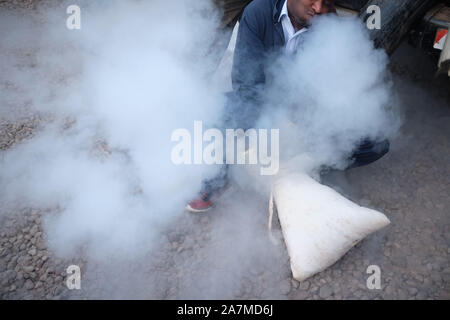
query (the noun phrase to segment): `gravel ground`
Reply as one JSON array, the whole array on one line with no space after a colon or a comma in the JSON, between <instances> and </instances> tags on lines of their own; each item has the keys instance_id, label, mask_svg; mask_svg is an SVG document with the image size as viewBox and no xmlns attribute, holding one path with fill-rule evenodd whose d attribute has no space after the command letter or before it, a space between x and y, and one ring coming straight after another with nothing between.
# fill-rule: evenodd
<instances>
[{"instance_id":1,"label":"gravel ground","mask_svg":"<svg viewBox=\"0 0 450 320\"><path fill-rule=\"evenodd\" d=\"M233 186L218 199L217 208L205 215L184 214L167 226L157 244L142 257L125 261L114 257L106 261L85 258L82 253L71 259L60 258L48 248L43 228L43 216L48 213L42 208L9 209L1 214L0 227L0 299L80 299L103 298L142 298L175 299L179 298L290 299L450 299L449 233L450 181L450 93L448 89L449 80L445 78L433 79L433 65L420 51L403 44L392 58L391 67L394 75L395 87L403 102L404 125L399 136L392 141L391 150L385 157L369 166L353 169L345 173L345 180L339 187L360 204L382 211L389 217L392 225L364 239L330 268L301 283L292 279L287 253L283 245L273 246L268 240L265 228L268 201L249 191ZM32 139L41 119L33 114L15 123L0 121L0 154L24 139ZM72 264L80 265L82 272L82 290L69 290L66 286L66 268ZM369 290L366 286L368 265L378 265L381 270L381 290ZM261 214L246 215L234 206L234 212L227 212L229 202L244 203L246 199L253 199L252 210ZM247 241L244 230L256 236L252 241ZM34 1L18 1L31 7ZM6 6L7 1L0 1L0 6Z\"/></svg>"}]
</instances>

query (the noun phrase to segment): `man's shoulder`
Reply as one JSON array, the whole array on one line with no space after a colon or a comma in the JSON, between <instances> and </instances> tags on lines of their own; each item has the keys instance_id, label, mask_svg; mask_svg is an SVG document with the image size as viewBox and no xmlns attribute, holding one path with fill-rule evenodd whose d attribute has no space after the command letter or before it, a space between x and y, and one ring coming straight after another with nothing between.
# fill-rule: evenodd
<instances>
[{"instance_id":1,"label":"man's shoulder","mask_svg":"<svg viewBox=\"0 0 450 320\"><path fill-rule=\"evenodd\" d=\"M243 13L243 18L252 19L272 19L274 12L274 8L278 2L283 2L283 0L252 0L246 7Z\"/></svg>"}]
</instances>

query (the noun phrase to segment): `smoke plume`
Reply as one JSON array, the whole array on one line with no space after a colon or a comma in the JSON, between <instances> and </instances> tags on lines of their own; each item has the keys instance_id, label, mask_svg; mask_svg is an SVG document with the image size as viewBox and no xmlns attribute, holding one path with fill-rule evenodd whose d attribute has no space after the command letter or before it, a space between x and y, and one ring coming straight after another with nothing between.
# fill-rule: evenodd
<instances>
[{"instance_id":1,"label":"smoke plume","mask_svg":"<svg viewBox=\"0 0 450 320\"><path fill-rule=\"evenodd\" d=\"M202 120L205 126L219 125L226 101L221 86L210 78L218 63L214 44L220 33L218 29L220 14L209 1L105 1L81 4L82 30L67 30L65 7L41 10L26 17L5 12L0 15L0 45L1 118L15 120L28 111L42 116L42 125L32 139L21 142L0 154L0 200L3 206L27 206L53 209L43 220L49 245L58 255L69 257L81 248L89 258L101 261L111 255L125 259L142 255L158 244L167 224L182 219L184 205L198 193L203 179L214 177L220 168L206 165L175 166L171 161L171 133L178 128L192 129L195 120ZM269 71L274 80L267 87L258 126L280 129L280 158L286 162L294 156L306 154L313 159L315 168L325 165L342 169L346 164L346 156L362 138L383 139L394 135L399 125L395 112L389 77L386 72L387 58L382 51L374 49L363 27L358 20L327 17L315 20L309 31L305 33L303 46L295 57L283 56L274 61ZM226 217L227 212L236 212L231 217L245 223L252 223L251 215L264 215L264 196L252 194L251 198L227 196L229 201L238 203L227 206L213 232L215 241L205 253L212 265L221 261L228 270L250 269L255 256L268 254L258 228L240 226L236 228ZM210 274L192 275L181 289L182 297L221 297L230 295L233 289L217 289L225 279L231 288L239 283L216 270ZM258 183L240 174L237 178L256 190L261 189ZM201 294L203 279L214 286ZM238 251L232 239L240 239ZM230 238L230 229L237 233L236 238ZM241 272L233 272L237 280ZM253 200L260 204L245 204ZM233 261L227 257L237 255Z\"/></svg>"}]
</instances>

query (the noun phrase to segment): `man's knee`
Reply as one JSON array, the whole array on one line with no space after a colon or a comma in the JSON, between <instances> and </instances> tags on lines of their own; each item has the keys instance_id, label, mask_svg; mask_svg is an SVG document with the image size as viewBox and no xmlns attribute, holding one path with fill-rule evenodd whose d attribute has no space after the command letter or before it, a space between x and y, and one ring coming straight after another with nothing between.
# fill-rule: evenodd
<instances>
[{"instance_id":1,"label":"man's knee","mask_svg":"<svg viewBox=\"0 0 450 320\"><path fill-rule=\"evenodd\" d=\"M376 161L385 155L389 151L390 143L386 138L385 140L374 142L369 140L365 140L364 142L360 144L356 151L354 151L351 157L352 162L348 169L352 168L366 165Z\"/></svg>"}]
</instances>

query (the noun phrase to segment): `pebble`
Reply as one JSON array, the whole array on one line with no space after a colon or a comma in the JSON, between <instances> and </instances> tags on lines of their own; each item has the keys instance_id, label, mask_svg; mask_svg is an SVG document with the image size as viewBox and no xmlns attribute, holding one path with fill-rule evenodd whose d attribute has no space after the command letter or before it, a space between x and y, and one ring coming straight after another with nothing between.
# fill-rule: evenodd
<instances>
[{"instance_id":1,"label":"pebble","mask_svg":"<svg viewBox=\"0 0 450 320\"><path fill-rule=\"evenodd\" d=\"M391 285L387 285L389 286L386 286L385 291L388 295L392 295L394 292L393 287Z\"/></svg>"},{"instance_id":2,"label":"pebble","mask_svg":"<svg viewBox=\"0 0 450 320\"><path fill-rule=\"evenodd\" d=\"M43 250L47 247L46 246L45 242L40 240L41 241L37 241L36 244L37 249L42 250Z\"/></svg>"},{"instance_id":3,"label":"pebble","mask_svg":"<svg viewBox=\"0 0 450 320\"><path fill-rule=\"evenodd\" d=\"M302 281L301 283L300 281L299 288L299 289L307 291L305 290L308 290L310 287L310 282L308 281Z\"/></svg>"},{"instance_id":4,"label":"pebble","mask_svg":"<svg viewBox=\"0 0 450 320\"><path fill-rule=\"evenodd\" d=\"M34 266L24 266L23 269L25 272L30 273L35 269Z\"/></svg>"},{"instance_id":5,"label":"pebble","mask_svg":"<svg viewBox=\"0 0 450 320\"><path fill-rule=\"evenodd\" d=\"M285 279L287 280L282 281L281 286L281 293L284 295L286 295L290 293L291 289L291 283L290 279Z\"/></svg>"},{"instance_id":6,"label":"pebble","mask_svg":"<svg viewBox=\"0 0 450 320\"><path fill-rule=\"evenodd\" d=\"M27 290L30 290L34 288L34 283L30 280L28 280L24 283L26 284L24 285Z\"/></svg>"},{"instance_id":7,"label":"pebble","mask_svg":"<svg viewBox=\"0 0 450 320\"><path fill-rule=\"evenodd\" d=\"M403 290L400 289L397 291L397 295L398 299L403 300L407 299L408 297L407 293Z\"/></svg>"},{"instance_id":8,"label":"pebble","mask_svg":"<svg viewBox=\"0 0 450 320\"><path fill-rule=\"evenodd\" d=\"M303 291L299 291L295 296L295 300L305 300L309 296L308 292Z\"/></svg>"},{"instance_id":9,"label":"pebble","mask_svg":"<svg viewBox=\"0 0 450 320\"><path fill-rule=\"evenodd\" d=\"M421 291L417 293L416 298L416 299L420 300L424 300L428 298L426 297L428 297L426 292Z\"/></svg>"},{"instance_id":10,"label":"pebble","mask_svg":"<svg viewBox=\"0 0 450 320\"><path fill-rule=\"evenodd\" d=\"M13 282L16 278L17 277L17 273L13 270L8 270L3 273L4 279L6 279L7 283L9 283Z\"/></svg>"},{"instance_id":11,"label":"pebble","mask_svg":"<svg viewBox=\"0 0 450 320\"><path fill-rule=\"evenodd\" d=\"M332 294L332 288L327 284L326 284L321 287L320 286L319 294L320 298L325 299L331 296Z\"/></svg>"},{"instance_id":12,"label":"pebble","mask_svg":"<svg viewBox=\"0 0 450 320\"><path fill-rule=\"evenodd\" d=\"M418 293L418 289L416 288L409 288L408 290L410 295L414 296Z\"/></svg>"}]
</instances>

